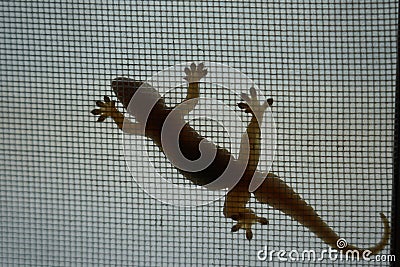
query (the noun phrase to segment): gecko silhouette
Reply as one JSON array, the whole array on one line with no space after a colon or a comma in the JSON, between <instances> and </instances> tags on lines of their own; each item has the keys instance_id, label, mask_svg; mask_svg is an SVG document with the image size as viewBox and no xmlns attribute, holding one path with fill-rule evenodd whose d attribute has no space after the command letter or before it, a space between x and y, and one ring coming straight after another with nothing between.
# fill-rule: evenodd
<instances>
[{"instance_id":1,"label":"gecko silhouette","mask_svg":"<svg viewBox=\"0 0 400 267\"><path fill-rule=\"evenodd\" d=\"M259 223L263 225L269 224L267 219L256 215L252 209L246 207L252 194L260 203L267 204L289 216L310 230L328 245L339 250L343 253L350 250L356 250L361 253L367 250L351 245L339 249L337 243L340 237L323 221L313 208L304 201L296 192L274 173L269 172L261 185L254 192L249 192L249 185L257 167L260 155L261 140L260 135L261 131L260 127L263 113L266 108L272 105L273 100L269 99L263 103L258 100L255 88L250 88L250 94L242 94L242 98L245 102L238 103L238 107L252 116L242 140L248 139L248 143L242 141L239 156L247 149L251 149L245 161L234 158L228 150L217 145L213 145L216 151L216 155L213 161L204 169L197 171L189 171L177 168L184 177L197 185L205 186L218 179L224 171L231 160L236 164L246 164L244 172L237 183L226 195L223 212L226 218L230 218L237 222L232 228L232 233L244 228L248 240L252 240L253 234L251 229L253 224ZM150 139L163 151L161 132L165 121L174 108L167 106L164 100L152 86L144 86L146 90L137 91L147 83L123 77L119 77L112 81L112 89L117 97L129 114L135 116L136 122L129 121L117 108L114 101L105 95L104 101L97 101L96 105L100 108L92 110L92 114L99 115L98 121L102 122L108 117L112 118L118 127L128 134L143 135ZM192 100L199 98L200 92L199 84L201 79L207 75L207 71L203 63L197 64L193 63L184 69L186 76L182 77L188 82L186 97L182 103L190 103L186 106L186 110L174 118L184 125L179 134L179 147L183 155L190 160L196 160L202 155L198 145L206 139L193 129L188 123L182 122L184 115L193 110L197 102ZM390 234L390 228L388 220L384 214L379 213L383 224L383 234L379 243L367 249L373 254L377 254L387 245ZM140 104L136 107L129 104L134 95L142 101L153 103L150 110L145 110Z\"/></svg>"}]
</instances>

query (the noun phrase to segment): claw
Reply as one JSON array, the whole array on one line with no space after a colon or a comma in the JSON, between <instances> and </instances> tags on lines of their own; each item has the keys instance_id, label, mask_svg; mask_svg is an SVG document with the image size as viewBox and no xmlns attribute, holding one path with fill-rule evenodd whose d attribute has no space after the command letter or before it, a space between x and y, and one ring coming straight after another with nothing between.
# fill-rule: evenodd
<instances>
[{"instance_id":1,"label":"claw","mask_svg":"<svg viewBox=\"0 0 400 267\"><path fill-rule=\"evenodd\" d=\"M249 95L245 93L241 93L241 96L242 100L247 101L245 102L250 102L251 100L249 96L247 96Z\"/></svg>"},{"instance_id":2,"label":"claw","mask_svg":"<svg viewBox=\"0 0 400 267\"><path fill-rule=\"evenodd\" d=\"M252 234L251 226L245 226L244 228L242 223L238 223L233 226L232 225L231 232L236 232L240 230L241 229L245 229L246 231L246 239L250 241L253 237L253 232Z\"/></svg>"},{"instance_id":3,"label":"claw","mask_svg":"<svg viewBox=\"0 0 400 267\"><path fill-rule=\"evenodd\" d=\"M241 230L241 225L242 224L239 223L235 224L233 227L232 225L231 232L237 232L240 228Z\"/></svg>"},{"instance_id":4,"label":"claw","mask_svg":"<svg viewBox=\"0 0 400 267\"><path fill-rule=\"evenodd\" d=\"M99 107L105 107L106 106L105 103L99 100L97 102L96 100L96 105Z\"/></svg>"},{"instance_id":5,"label":"claw","mask_svg":"<svg viewBox=\"0 0 400 267\"><path fill-rule=\"evenodd\" d=\"M251 109L248 104L241 102L242 103L238 103L238 107L245 110L245 113L251 113Z\"/></svg>"},{"instance_id":6,"label":"claw","mask_svg":"<svg viewBox=\"0 0 400 267\"><path fill-rule=\"evenodd\" d=\"M187 67L185 67L184 71L187 76L189 76L189 75L191 72L189 68ZM185 79L186 79L186 78L185 77Z\"/></svg>"},{"instance_id":7,"label":"claw","mask_svg":"<svg viewBox=\"0 0 400 267\"><path fill-rule=\"evenodd\" d=\"M90 112L94 115L99 115L101 113L100 109L94 109Z\"/></svg>"},{"instance_id":8,"label":"claw","mask_svg":"<svg viewBox=\"0 0 400 267\"><path fill-rule=\"evenodd\" d=\"M251 87L250 90L250 94L251 98L254 98L252 99L257 100L257 93L254 87Z\"/></svg>"},{"instance_id":9,"label":"claw","mask_svg":"<svg viewBox=\"0 0 400 267\"><path fill-rule=\"evenodd\" d=\"M262 225L268 225L269 223L269 222L266 218L260 217L258 220L258 222Z\"/></svg>"},{"instance_id":10,"label":"claw","mask_svg":"<svg viewBox=\"0 0 400 267\"><path fill-rule=\"evenodd\" d=\"M103 122L106 118L106 117L102 115L98 118L97 122Z\"/></svg>"},{"instance_id":11,"label":"claw","mask_svg":"<svg viewBox=\"0 0 400 267\"><path fill-rule=\"evenodd\" d=\"M249 239L249 241L253 238L253 234L251 229L246 229L246 237L248 241Z\"/></svg>"},{"instance_id":12,"label":"claw","mask_svg":"<svg viewBox=\"0 0 400 267\"><path fill-rule=\"evenodd\" d=\"M233 215L231 216L230 217L230 218L236 221L240 220L239 219L239 215Z\"/></svg>"}]
</instances>

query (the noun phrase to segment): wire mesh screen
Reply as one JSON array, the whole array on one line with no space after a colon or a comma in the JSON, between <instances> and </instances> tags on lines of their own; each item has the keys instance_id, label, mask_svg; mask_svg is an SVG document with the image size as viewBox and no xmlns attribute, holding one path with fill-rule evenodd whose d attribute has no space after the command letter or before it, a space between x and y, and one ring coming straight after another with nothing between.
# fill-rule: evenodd
<instances>
[{"instance_id":1,"label":"wire mesh screen","mask_svg":"<svg viewBox=\"0 0 400 267\"><path fill-rule=\"evenodd\" d=\"M204 200L199 191L209 191L193 183L171 164L151 138L130 139L138 136L124 134L108 115L89 113L99 105L113 105L104 96L108 96L119 112L134 123L138 120L124 105L111 86L118 76L144 82L176 65L180 85L162 95L166 105L173 106L183 101L187 95L192 61L207 70L206 77L211 77L215 66L225 66L251 79L260 95L274 100L270 110L275 124L276 136L271 164L267 169L295 191L346 243L365 249L379 242L385 232L379 213L391 218L393 164L392 155L394 129L398 14L398 1L382 1L207 1L98 1L92 4L81 1L1 1L0 63L1 98L0 261L1 265L64 266L88 265L127 266L283 266L335 265L342 266L389 266L390 257L366 261L348 260L323 256L322 251L332 247L295 217L296 209L278 210L262 200L268 196L251 197L247 205L261 219L251 225L251 236L246 232L247 222L240 219L243 213L226 214L225 190L211 191L211 201L188 207L162 202L146 190L146 185L158 188L157 178L172 185L192 188L188 197L166 190L162 193L174 201L194 197ZM239 116L245 128L251 124L252 112L243 112L237 105L247 99L224 86L229 76L221 74L211 83L199 83L201 97L216 104L202 107L207 116L194 117L189 123L196 132L229 151L236 150L227 129L240 129L238 122L216 108L222 105ZM141 165L129 155L142 151L149 165ZM320 258L301 259L305 251L315 251ZM390 254L390 243L377 254L383 256ZM249 87L243 86L249 102L254 95ZM145 180L145 185L137 179L155 175L155 180ZM261 156L272 156L262 149ZM104 123L95 121L103 115ZM278 206L286 200L276 200Z\"/></svg>"}]
</instances>

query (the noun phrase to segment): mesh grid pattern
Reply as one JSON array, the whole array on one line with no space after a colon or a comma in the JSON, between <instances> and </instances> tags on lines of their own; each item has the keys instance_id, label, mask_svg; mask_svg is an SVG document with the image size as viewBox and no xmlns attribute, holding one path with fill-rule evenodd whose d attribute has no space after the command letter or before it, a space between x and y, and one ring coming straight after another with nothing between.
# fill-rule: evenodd
<instances>
[{"instance_id":1,"label":"mesh grid pattern","mask_svg":"<svg viewBox=\"0 0 400 267\"><path fill-rule=\"evenodd\" d=\"M324 1L250 1L178 1L103 1L95 3L46 1L1 1L0 6L1 139L0 210L0 264L5 265L64 266L86 265L129 266L192 266L211 265L234 266L283 266L282 261L262 262L257 259L257 252L265 247L276 250L309 249L321 250L327 246L305 228L281 213L251 199L250 206L271 221L269 226L254 226L254 239L250 242L246 240L243 232L229 233L233 222L222 215L223 199L191 210L165 205L151 198L137 185L126 167L120 132L111 122L99 124L90 112L99 98L112 94L109 83L118 76L129 76L141 81L164 69L182 62L205 61L216 62L234 67L253 79L266 96L274 98L273 111L278 130L277 151L272 169L299 193L340 236L361 247L368 247L379 240L382 231L378 213L383 212L390 218L393 166L392 158L397 51L398 1L342 1L328 4ZM218 137L218 127L199 126L211 136ZM320 266L321 262L294 262L296 266ZM389 263L363 262L364 266L387 266ZM357 266L358 262L336 262L338 266ZM388 246L381 254L390 254ZM226 101L232 96L222 96Z\"/></svg>"}]
</instances>

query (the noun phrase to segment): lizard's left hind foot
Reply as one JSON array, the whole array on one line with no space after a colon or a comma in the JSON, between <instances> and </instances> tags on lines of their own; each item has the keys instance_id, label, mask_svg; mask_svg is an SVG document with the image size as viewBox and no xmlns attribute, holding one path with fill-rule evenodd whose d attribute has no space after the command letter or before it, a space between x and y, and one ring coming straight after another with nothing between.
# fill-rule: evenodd
<instances>
[{"instance_id":1,"label":"lizard's left hind foot","mask_svg":"<svg viewBox=\"0 0 400 267\"><path fill-rule=\"evenodd\" d=\"M230 217L238 222L231 228L231 232L236 232L241 229L244 229L246 232L246 239L251 240L253 236L252 230L251 228L253 224L259 223L262 225L266 225L269 223L267 219L266 218L257 216L251 209L244 208L243 211L236 215L232 215L234 216Z\"/></svg>"},{"instance_id":2,"label":"lizard's left hind foot","mask_svg":"<svg viewBox=\"0 0 400 267\"><path fill-rule=\"evenodd\" d=\"M244 229L246 232L246 237L248 240L252 240L253 234L251 228L253 224L259 223L263 225L268 224L268 220L265 218L257 216L252 209L246 207L250 197L250 193L248 191L236 190L234 189L227 194L225 201L223 213L226 218L230 218L238 222L232 227L231 231L236 232L240 229Z\"/></svg>"}]
</instances>

